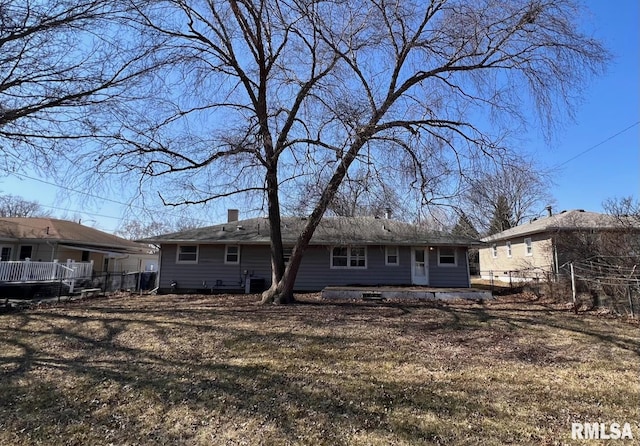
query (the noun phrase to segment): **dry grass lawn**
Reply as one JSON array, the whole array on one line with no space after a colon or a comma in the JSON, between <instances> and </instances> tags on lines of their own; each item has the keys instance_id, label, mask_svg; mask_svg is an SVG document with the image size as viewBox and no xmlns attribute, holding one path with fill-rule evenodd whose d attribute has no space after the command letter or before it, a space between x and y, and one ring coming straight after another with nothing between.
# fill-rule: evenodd
<instances>
[{"instance_id":1,"label":"dry grass lawn","mask_svg":"<svg viewBox=\"0 0 640 446\"><path fill-rule=\"evenodd\" d=\"M627 321L590 313L575 315L568 310L527 299L501 298L494 302L326 302L313 295L303 296L300 304L284 307L259 305L257 296L166 296L100 298L0 315L0 445L339 445L590 444L586 442L571 442L571 422L630 422L636 442L640 437L640 327Z\"/></svg>"}]
</instances>

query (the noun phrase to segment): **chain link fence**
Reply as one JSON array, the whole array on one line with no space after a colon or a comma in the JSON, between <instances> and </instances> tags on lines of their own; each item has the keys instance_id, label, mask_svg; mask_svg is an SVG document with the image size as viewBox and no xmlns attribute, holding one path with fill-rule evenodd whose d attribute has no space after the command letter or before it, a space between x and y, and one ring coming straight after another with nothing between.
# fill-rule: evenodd
<instances>
[{"instance_id":1,"label":"chain link fence","mask_svg":"<svg viewBox=\"0 0 640 446\"><path fill-rule=\"evenodd\" d=\"M636 265L611 263L601 259L593 259L585 261L568 263L561 268L564 274L570 281L572 302L575 309L605 309L617 314L638 318L640 310L640 272Z\"/></svg>"},{"instance_id":2,"label":"chain link fence","mask_svg":"<svg viewBox=\"0 0 640 446\"><path fill-rule=\"evenodd\" d=\"M604 259L592 259L584 261L565 263L556 274L545 268L532 268L508 271L481 271L481 276L485 279L494 295L511 294L526 291L534 293L537 297L545 297L561 303L565 303L576 311L595 310L608 311L619 315L640 318L640 267L628 262L618 263Z\"/></svg>"},{"instance_id":3,"label":"chain link fence","mask_svg":"<svg viewBox=\"0 0 640 446\"><path fill-rule=\"evenodd\" d=\"M97 288L106 293L120 291L129 291L133 292L144 291L149 291L156 288L157 273L153 272L140 272L114 273L104 272L102 273L94 273L90 281L86 281L80 285L83 288Z\"/></svg>"},{"instance_id":4,"label":"chain link fence","mask_svg":"<svg viewBox=\"0 0 640 446\"><path fill-rule=\"evenodd\" d=\"M558 286L561 278L557 275L550 272L550 268L526 268L528 269L510 270L481 270L479 275L485 280L493 293L497 295L504 294L510 294L524 291L528 291L532 292L538 296L556 296L554 295L562 289Z\"/></svg>"},{"instance_id":5,"label":"chain link fence","mask_svg":"<svg viewBox=\"0 0 640 446\"><path fill-rule=\"evenodd\" d=\"M121 291L140 292L151 291L157 287L157 272L110 273L94 273L89 277L75 280L72 289L67 280L61 279L57 280L37 281L22 284L0 285L0 301L11 299L34 300L67 296L82 295L83 290L94 290L100 294Z\"/></svg>"}]
</instances>

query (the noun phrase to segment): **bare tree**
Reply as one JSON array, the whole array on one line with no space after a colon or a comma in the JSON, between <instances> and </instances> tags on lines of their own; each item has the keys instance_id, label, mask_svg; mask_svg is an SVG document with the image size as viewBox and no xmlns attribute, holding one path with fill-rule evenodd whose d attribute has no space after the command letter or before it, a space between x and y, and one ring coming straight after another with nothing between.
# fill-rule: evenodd
<instances>
[{"instance_id":1,"label":"bare tree","mask_svg":"<svg viewBox=\"0 0 640 446\"><path fill-rule=\"evenodd\" d=\"M38 202L26 200L18 196L10 195L0 195L0 217L47 217L51 214L44 209Z\"/></svg>"},{"instance_id":2,"label":"bare tree","mask_svg":"<svg viewBox=\"0 0 640 446\"><path fill-rule=\"evenodd\" d=\"M135 78L146 71L143 61L148 62L149 51L145 46L126 38L123 32L127 10L125 2L117 0L0 0L0 163L0 169L9 172L21 169L25 162L37 167L46 167L64 152L52 152L52 148L68 149L74 139L95 135L99 131L93 117L112 100L122 94L124 86L130 87Z\"/></svg>"},{"instance_id":3,"label":"bare tree","mask_svg":"<svg viewBox=\"0 0 640 446\"><path fill-rule=\"evenodd\" d=\"M620 257L619 262L623 263L627 266L637 268L640 276L640 201L631 196L619 198L612 198L608 199L603 203L603 207L607 214L612 216L616 221L621 230L620 235L614 238L610 244L613 245L609 252L614 255L616 254Z\"/></svg>"},{"instance_id":4,"label":"bare tree","mask_svg":"<svg viewBox=\"0 0 640 446\"><path fill-rule=\"evenodd\" d=\"M199 226L195 220L182 218L178 221L155 221L143 222L139 220L129 220L121 225L115 234L121 237L132 240L138 240L171 232L176 232L195 228Z\"/></svg>"},{"instance_id":5,"label":"bare tree","mask_svg":"<svg viewBox=\"0 0 640 446\"><path fill-rule=\"evenodd\" d=\"M521 224L535 217L539 217L546 207L552 205L554 201L550 191L552 183L550 174L537 166L535 162L518 157L511 157L507 162L497 165L491 162L488 171L479 168L474 177L468 178L468 185L464 193L460 197L460 206L473 220L474 225L481 229L485 234L498 232L507 228Z\"/></svg>"},{"instance_id":6,"label":"bare tree","mask_svg":"<svg viewBox=\"0 0 640 446\"><path fill-rule=\"evenodd\" d=\"M272 286L263 294L263 301L289 302L302 257L316 228L349 172L374 164L387 177L420 192L424 204L450 198L460 191L460 178L472 172L481 158L501 159L510 153L500 142L508 129L525 122L524 114L534 106L545 123L555 122L570 107L573 91L601 69L608 55L598 42L579 32L580 8L571 0L390 1L384 0L356 0L340 2L317 0L161 0L135 3L138 11L137 25L146 42L165 42L155 56L175 63L156 72L151 102L130 101L128 112L111 120L120 139L100 148L96 169L101 174L141 175L146 188L155 183L165 205L200 203L237 196L265 201L271 230ZM281 197L321 172L322 188L285 268L281 232ZM490 125L474 119L488 114L500 118Z\"/></svg>"},{"instance_id":7,"label":"bare tree","mask_svg":"<svg viewBox=\"0 0 640 446\"><path fill-rule=\"evenodd\" d=\"M607 213L600 218L604 221L602 230L591 229L583 231L578 231L572 236L564 236L561 240L563 252L571 253L562 261L569 262L591 261L596 259L612 268L633 269L636 276L640 276L640 202L630 197L626 197L618 199L609 199L602 204Z\"/></svg>"},{"instance_id":8,"label":"bare tree","mask_svg":"<svg viewBox=\"0 0 640 446\"><path fill-rule=\"evenodd\" d=\"M603 203L603 207L606 212L619 220L621 226L631 226L640 227L640 201L632 196L617 198L609 198Z\"/></svg>"},{"instance_id":9,"label":"bare tree","mask_svg":"<svg viewBox=\"0 0 640 446\"><path fill-rule=\"evenodd\" d=\"M575 277L578 282L578 288L589 292L594 308L603 305L619 311L624 308L634 313L633 304L630 309L628 305L632 300L632 293L637 299L640 288L640 203L631 197L616 199L609 199L603 205L607 213L598 216L595 224L590 227L581 226L579 221L574 224L572 230L558 230L554 237L555 249L561 254L558 260L560 266L567 270L570 263L573 265Z\"/></svg>"},{"instance_id":10,"label":"bare tree","mask_svg":"<svg viewBox=\"0 0 640 446\"><path fill-rule=\"evenodd\" d=\"M401 219L408 214L403 204L395 189L383 181L379 181L375 173L359 168L354 174L347 175L327 208L327 214L346 217L361 216L385 216ZM315 204L321 196L328 178L311 178L309 183L304 185L295 207L295 213L310 214Z\"/></svg>"}]
</instances>

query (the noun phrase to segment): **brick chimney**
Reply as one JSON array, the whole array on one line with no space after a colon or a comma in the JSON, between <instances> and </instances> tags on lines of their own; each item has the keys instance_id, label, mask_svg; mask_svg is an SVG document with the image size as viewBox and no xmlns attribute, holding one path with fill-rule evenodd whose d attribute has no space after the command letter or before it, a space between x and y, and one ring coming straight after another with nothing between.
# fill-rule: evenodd
<instances>
[{"instance_id":1,"label":"brick chimney","mask_svg":"<svg viewBox=\"0 0 640 446\"><path fill-rule=\"evenodd\" d=\"M228 223L235 222L239 220L239 210L237 209L228 209Z\"/></svg>"}]
</instances>

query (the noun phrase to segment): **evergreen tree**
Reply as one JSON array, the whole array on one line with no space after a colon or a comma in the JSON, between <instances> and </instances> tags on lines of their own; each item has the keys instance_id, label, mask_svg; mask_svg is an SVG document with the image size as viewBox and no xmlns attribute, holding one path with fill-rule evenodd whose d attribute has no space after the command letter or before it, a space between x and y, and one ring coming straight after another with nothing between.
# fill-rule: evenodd
<instances>
[{"instance_id":1,"label":"evergreen tree","mask_svg":"<svg viewBox=\"0 0 640 446\"><path fill-rule=\"evenodd\" d=\"M500 195L494 205L494 212L488 231L488 235L499 233L514 226L512 214L507 198L503 195Z\"/></svg>"},{"instance_id":2,"label":"evergreen tree","mask_svg":"<svg viewBox=\"0 0 640 446\"><path fill-rule=\"evenodd\" d=\"M458 221L452 230L452 234L460 236L464 236L476 239L480 239L480 234L473 225L468 216L463 212L462 212L459 217Z\"/></svg>"}]
</instances>

